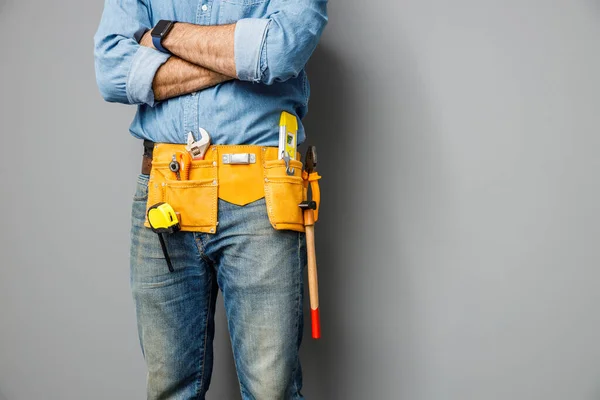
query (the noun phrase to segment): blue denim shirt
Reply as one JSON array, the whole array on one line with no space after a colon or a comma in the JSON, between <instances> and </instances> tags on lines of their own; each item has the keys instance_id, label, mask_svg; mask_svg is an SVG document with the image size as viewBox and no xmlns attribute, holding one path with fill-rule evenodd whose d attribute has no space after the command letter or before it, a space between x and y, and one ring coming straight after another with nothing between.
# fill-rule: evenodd
<instances>
[{"instance_id":1,"label":"blue denim shirt","mask_svg":"<svg viewBox=\"0 0 600 400\"><path fill-rule=\"evenodd\" d=\"M310 90L304 67L315 48L327 21L326 0L172 0L168 1L134 0L106 0L103 14L95 39L95 62L97 82L102 95L107 101L139 105L129 131L136 137L159 142L186 143L187 132L193 131L197 140L199 127L207 129L214 144L253 144L277 146L280 112L287 111L299 117L299 144L306 138L300 119L306 116ZM146 30L162 19L205 25L219 25L237 22L234 41L235 61L239 80L228 81L201 91L159 102L155 101L151 83L157 70L170 56L139 45L138 41Z\"/></svg>"}]
</instances>

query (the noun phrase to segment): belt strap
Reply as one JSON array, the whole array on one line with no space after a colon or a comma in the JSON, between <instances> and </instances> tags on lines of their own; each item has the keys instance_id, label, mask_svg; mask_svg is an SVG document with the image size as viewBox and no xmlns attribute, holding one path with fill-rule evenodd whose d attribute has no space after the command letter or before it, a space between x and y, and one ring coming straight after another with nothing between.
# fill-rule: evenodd
<instances>
[{"instance_id":1,"label":"belt strap","mask_svg":"<svg viewBox=\"0 0 600 400\"><path fill-rule=\"evenodd\" d=\"M145 175L149 175L151 171L152 165L152 161L154 145L154 142L147 140L143 140L143 147L144 151L143 153L141 169L141 173Z\"/></svg>"},{"instance_id":2,"label":"belt strap","mask_svg":"<svg viewBox=\"0 0 600 400\"><path fill-rule=\"evenodd\" d=\"M154 146L154 142L148 140L144 140L143 143L144 152L144 156L148 156L148 157L152 158Z\"/></svg>"}]
</instances>

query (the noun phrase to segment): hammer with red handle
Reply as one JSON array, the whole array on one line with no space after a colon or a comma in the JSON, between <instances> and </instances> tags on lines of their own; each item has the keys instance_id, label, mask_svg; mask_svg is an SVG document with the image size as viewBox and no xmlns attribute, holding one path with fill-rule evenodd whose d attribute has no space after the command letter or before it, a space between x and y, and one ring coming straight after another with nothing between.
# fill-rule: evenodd
<instances>
[{"instance_id":1,"label":"hammer with red handle","mask_svg":"<svg viewBox=\"0 0 600 400\"><path fill-rule=\"evenodd\" d=\"M321 333L319 307L318 284L315 244L314 224L318 217L318 208L320 200L320 192L317 181L321 178L316 171L317 159L316 148L313 146L309 146L306 154L305 163L305 170L303 174L306 190L310 182L312 197L311 201L304 201L300 205L303 211L307 249L308 279L312 326L312 338L317 339L321 338Z\"/></svg>"}]
</instances>

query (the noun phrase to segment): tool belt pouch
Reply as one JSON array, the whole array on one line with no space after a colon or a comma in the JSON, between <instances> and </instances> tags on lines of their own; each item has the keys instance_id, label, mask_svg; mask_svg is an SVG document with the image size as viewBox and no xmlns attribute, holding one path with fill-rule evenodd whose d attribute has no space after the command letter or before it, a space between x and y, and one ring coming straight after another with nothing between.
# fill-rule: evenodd
<instances>
[{"instance_id":1,"label":"tool belt pouch","mask_svg":"<svg viewBox=\"0 0 600 400\"><path fill-rule=\"evenodd\" d=\"M300 203L306 199L306 192L304 188L302 176L302 162L295 160L290 160L290 168L294 170L293 176L286 173L287 168L284 160L268 160L264 162L264 190L268 216L272 226L278 230L291 230L301 232L305 232L303 213L302 209L299 207Z\"/></svg>"},{"instance_id":2,"label":"tool belt pouch","mask_svg":"<svg viewBox=\"0 0 600 400\"><path fill-rule=\"evenodd\" d=\"M170 170L169 165L173 155L182 152L186 152L185 146L161 143L154 146L152 168L148 184L148 197L147 208L159 202L166 202L171 205L177 214L180 222L181 230L211 233L216 232L217 220L218 185L216 156L215 152L207 152L205 160L193 160L189 169L189 178L178 180L174 172ZM150 227L146 216L145 226Z\"/></svg>"},{"instance_id":3,"label":"tool belt pouch","mask_svg":"<svg viewBox=\"0 0 600 400\"><path fill-rule=\"evenodd\" d=\"M270 224L277 230L292 230L304 233L303 211L298 205L307 198L302 177L302 163L297 160L290 160L290 168L294 170L293 175L287 175L285 161L277 159L277 148L256 146L211 146L206 153L204 160L192 160L188 179L179 180L169 167L173 155L186 151L183 145L159 143L154 146L152 168L148 185L148 197L147 208L159 202L168 202L178 215L182 231L191 231L209 233L215 233L218 225L218 198L237 205L243 206L264 197ZM224 162L227 156L236 153L250 153L255 155L255 163L242 165L234 165ZM146 217L145 227L150 227Z\"/></svg>"}]
</instances>

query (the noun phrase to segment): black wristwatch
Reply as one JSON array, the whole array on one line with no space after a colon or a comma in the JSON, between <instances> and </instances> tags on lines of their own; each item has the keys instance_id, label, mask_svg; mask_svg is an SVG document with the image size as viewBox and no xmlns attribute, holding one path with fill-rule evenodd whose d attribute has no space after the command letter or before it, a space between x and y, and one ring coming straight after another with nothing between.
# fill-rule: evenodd
<instances>
[{"instance_id":1,"label":"black wristwatch","mask_svg":"<svg viewBox=\"0 0 600 400\"><path fill-rule=\"evenodd\" d=\"M168 34L174 25L175 21L164 20L160 20L153 29L151 33L153 44L156 49L162 52L166 53L171 54L169 51L162 46L162 42Z\"/></svg>"}]
</instances>

